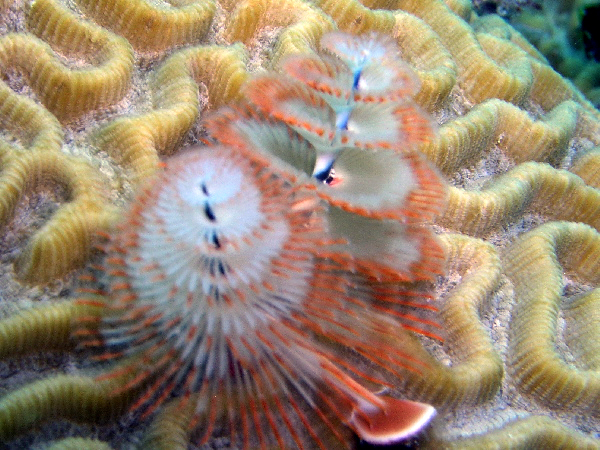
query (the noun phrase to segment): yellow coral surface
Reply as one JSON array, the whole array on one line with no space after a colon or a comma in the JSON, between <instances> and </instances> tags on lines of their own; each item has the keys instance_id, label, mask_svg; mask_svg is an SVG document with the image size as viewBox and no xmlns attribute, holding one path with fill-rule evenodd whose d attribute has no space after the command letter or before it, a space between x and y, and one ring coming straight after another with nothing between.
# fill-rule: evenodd
<instances>
[{"instance_id":1,"label":"yellow coral surface","mask_svg":"<svg viewBox=\"0 0 600 450\"><path fill-rule=\"evenodd\" d=\"M166 404L147 427L120 416L128 399L104 395L110 385L92 383L93 372L77 357L67 336L76 307L68 300L74 275L93 255L94 233L108 228L139 183L156 171L160 159L204 138L201 120L212 110L242 98L242 86L253 73L279 68L280 61L289 54L313 52L323 34L336 28L353 33L375 31L392 36L422 82L415 100L435 117L439 125L437 137L419 148L451 184L447 209L434 223L448 258L448 274L439 280L436 294L446 338L443 345L423 337L414 355L430 363L424 378L408 374L397 390L414 400L432 403L439 409L438 419L418 443L424 448L600 448L600 305L598 293L600 250L600 114L571 83L554 71L522 35L495 16L477 17L466 0L179 0L160 2L141 0L2 0L0 9L0 226L0 357L0 441L15 449L50 443L56 448L121 448L126 447L187 448L188 435L181 423L187 411Z\"/></svg>"}]
</instances>

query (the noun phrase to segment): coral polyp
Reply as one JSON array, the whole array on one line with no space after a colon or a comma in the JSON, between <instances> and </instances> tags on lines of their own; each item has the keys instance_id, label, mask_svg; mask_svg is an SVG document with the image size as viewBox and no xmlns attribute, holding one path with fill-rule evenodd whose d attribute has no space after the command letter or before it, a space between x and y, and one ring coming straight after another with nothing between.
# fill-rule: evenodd
<instances>
[{"instance_id":1,"label":"coral polyp","mask_svg":"<svg viewBox=\"0 0 600 450\"><path fill-rule=\"evenodd\" d=\"M388 386L406 370L419 373L426 365L411 356L411 340L396 335L399 323L376 310L397 311L401 294L381 289L341 266L333 254L340 241L329 238L324 205L313 190L302 184L292 184L272 170L226 147L218 146L191 150L171 160L162 174L138 196L124 221L106 241L104 262L89 271L78 304L94 311L80 317L74 334L81 346L95 349L95 359L109 365L97 379L117 381L114 396L129 392L135 398L129 409L146 418L168 400L190 410L185 420L189 431L199 443L206 443L216 429L228 434L233 441L253 446L317 445L323 448L348 444L350 428L370 442L391 442L416 432L430 420L435 410L429 405L375 394L372 388Z\"/></svg>"}]
</instances>

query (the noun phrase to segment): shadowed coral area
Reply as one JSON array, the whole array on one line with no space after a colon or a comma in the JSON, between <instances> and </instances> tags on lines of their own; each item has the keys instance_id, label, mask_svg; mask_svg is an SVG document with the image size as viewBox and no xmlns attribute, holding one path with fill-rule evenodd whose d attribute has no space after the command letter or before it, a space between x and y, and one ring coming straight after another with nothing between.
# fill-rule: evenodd
<instances>
[{"instance_id":1,"label":"shadowed coral area","mask_svg":"<svg viewBox=\"0 0 600 450\"><path fill-rule=\"evenodd\" d=\"M211 111L244 99L246 82L266 70L283 71L282 64L295 54L317 54L322 35L336 29L356 34L374 31L390 37L399 46L401 59L416 72L419 86L414 101L436 119L438 132L428 141L414 145L449 181L448 206L431 220L447 258L447 273L438 279L435 294L445 343L399 330L397 335L428 368L419 375L407 370L389 389L412 400L430 403L438 409L438 420L417 442L423 448L600 448L598 275L600 214L600 114L572 83L558 74L520 33L494 15L478 17L466 0L389 0L185 1L169 2L119 1L3 0L0 5L0 223L3 228L0 244L0 317L0 440L12 449L51 444L59 448L188 448L190 437L186 421L192 413L176 403L164 402L150 419L141 422L125 415L134 394L106 395L120 379L95 383L95 370L70 341L73 316L96 315L95 309L66 299L73 291L73 275L95 256L96 233L108 230L135 189L158 170L161 159L208 138L202 122ZM216 438L214 446L228 446L227 442Z\"/></svg>"},{"instance_id":2,"label":"shadowed coral area","mask_svg":"<svg viewBox=\"0 0 600 450\"><path fill-rule=\"evenodd\" d=\"M509 14L508 20L532 42L536 48L558 72L572 80L575 85L585 94L591 102L598 106L600 102L600 91L598 83L600 71L597 36L594 34L598 11L598 2L591 0L582 0L572 1L553 0L544 2L539 2L536 7L526 6L516 13Z\"/></svg>"}]
</instances>

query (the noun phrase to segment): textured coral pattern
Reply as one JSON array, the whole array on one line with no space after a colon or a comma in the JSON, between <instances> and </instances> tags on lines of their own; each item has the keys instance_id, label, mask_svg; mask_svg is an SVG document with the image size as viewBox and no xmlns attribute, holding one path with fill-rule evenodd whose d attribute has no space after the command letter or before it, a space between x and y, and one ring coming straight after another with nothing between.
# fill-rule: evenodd
<instances>
[{"instance_id":1,"label":"textured coral pattern","mask_svg":"<svg viewBox=\"0 0 600 450\"><path fill-rule=\"evenodd\" d=\"M396 79L401 93L414 91L415 107L433 115L438 129L430 139L414 139L415 155L402 161L414 169L424 155L449 181L448 207L432 220L447 259L447 274L439 279L435 293L445 343L422 336L410 355L426 364L420 373L407 371L388 389L437 408L439 418L419 441L421 448L600 448L599 400L600 396L598 275L600 214L600 114L571 83L559 75L521 34L494 15L478 17L467 0L203 0L179 2L120 1L2 0L0 5L0 221L2 225L0 353L4 359L1 367L0 440L15 449L64 439L60 446L188 448L190 410L184 405L161 403L147 427L123 414L138 397L129 390L110 396L121 380L117 376L94 382L94 369L75 349L70 334L74 317L97 317L97 306L64 300L73 291L72 272L94 258L94 233L107 229L119 214L114 212L158 169L161 158L179 153L183 147L210 139L202 123L215 109L251 98L244 87L250 78L265 76L264 70L289 71L316 90L333 87L322 75L333 68L297 63L296 55L319 55L321 36L335 30L364 35L377 31L399 47L402 61L416 73L416 78ZM341 172L361 171L356 159L324 155L322 168L335 159ZM251 127L259 112L238 106L231 114ZM295 163L310 172L315 162L298 158ZM329 195L322 186L310 191L323 198ZM45 349L52 354L22 356ZM370 177L380 187L388 180ZM395 165L385 173L399 174ZM400 328L397 339L408 339ZM277 120L285 120L286 106ZM215 447L228 443L215 439ZM336 201L343 205L344 191Z\"/></svg>"}]
</instances>

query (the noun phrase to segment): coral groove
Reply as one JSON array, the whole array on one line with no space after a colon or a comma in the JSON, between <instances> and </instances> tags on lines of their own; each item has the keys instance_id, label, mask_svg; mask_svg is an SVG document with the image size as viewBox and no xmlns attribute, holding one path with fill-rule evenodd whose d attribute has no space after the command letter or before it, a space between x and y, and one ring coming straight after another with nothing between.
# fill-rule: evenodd
<instances>
[{"instance_id":1,"label":"coral groove","mask_svg":"<svg viewBox=\"0 0 600 450\"><path fill-rule=\"evenodd\" d=\"M265 26L281 28L281 32L277 38L277 43L270 61L270 65L275 65L285 56L298 53L310 53L317 47L320 39L323 34L334 29L334 23L329 17L306 1L300 0L247 0L240 3L232 10L224 34L228 42L241 42L248 45Z\"/></svg>"},{"instance_id":2,"label":"coral groove","mask_svg":"<svg viewBox=\"0 0 600 450\"><path fill-rule=\"evenodd\" d=\"M586 223L600 230L600 192L595 188L588 186L577 176L567 171L555 169L546 164L529 162L521 164L493 181L489 187L476 191L471 191L454 187L450 188L448 206L443 216L438 219L440 224L470 235L483 236L512 220L517 215L527 211L544 215L550 218L559 220L569 219Z\"/></svg>"},{"instance_id":3,"label":"coral groove","mask_svg":"<svg viewBox=\"0 0 600 450\"><path fill-rule=\"evenodd\" d=\"M418 377L408 374L405 387L419 399L444 407L457 404L467 404L474 405L483 403L494 397L500 387L504 373L502 362L499 355L493 347L489 333L481 323L480 312L500 282L501 268L499 256L493 246L481 240L460 235L449 234L443 236L442 243L450 264L447 270L451 273L455 271L463 275L460 284L449 293L440 312L443 322L450 351L453 357L453 365L449 367L435 361L424 352L418 356L429 363L432 369L423 377Z\"/></svg>"},{"instance_id":4,"label":"coral groove","mask_svg":"<svg viewBox=\"0 0 600 450\"><path fill-rule=\"evenodd\" d=\"M570 350L581 364L582 368L596 371L600 370L600 344L595 338L600 331L600 289L596 288L576 298L567 305L563 310L567 324L566 340Z\"/></svg>"},{"instance_id":5,"label":"coral groove","mask_svg":"<svg viewBox=\"0 0 600 450\"><path fill-rule=\"evenodd\" d=\"M569 101L560 104L540 120L534 120L524 111L509 103L498 100L489 100L474 107L466 114L441 126L437 140L427 145L422 145L421 150L445 173L450 174L481 156L481 150L496 145L515 163L521 163L529 161L556 161L565 155L569 141L573 136L581 115L586 115L576 103Z\"/></svg>"},{"instance_id":6,"label":"coral groove","mask_svg":"<svg viewBox=\"0 0 600 450\"><path fill-rule=\"evenodd\" d=\"M216 107L239 98L241 85L245 82L248 76L246 69L244 52L240 46L223 47L219 46L199 46L177 52L166 60L155 75L152 84L152 99L153 109L149 112L136 116L119 118L101 128L94 137L96 144L113 156L121 163L131 168L134 173L134 181L141 182L158 169L159 155L168 155L174 152L192 126L199 113L198 94L198 83L202 82L207 85L210 107Z\"/></svg>"},{"instance_id":7,"label":"coral groove","mask_svg":"<svg viewBox=\"0 0 600 450\"><path fill-rule=\"evenodd\" d=\"M72 120L84 114L113 104L121 99L129 88L133 65L133 53L129 44L124 40L107 32L103 29L82 21L52 0L41 0L32 5L28 18L28 25L31 31L47 42L47 44L27 34L13 33L3 36L0 42L0 64L3 72L12 69L22 70L28 78L32 88L45 106L63 122ZM48 45L72 58L85 58L92 67L76 68L72 69L62 63Z\"/></svg>"},{"instance_id":8,"label":"coral groove","mask_svg":"<svg viewBox=\"0 0 600 450\"><path fill-rule=\"evenodd\" d=\"M598 189L600 189L600 148L596 147L595 148L578 159L570 170L582 178L585 183Z\"/></svg>"},{"instance_id":9,"label":"coral groove","mask_svg":"<svg viewBox=\"0 0 600 450\"><path fill-rule=\"evenodd\" d=\"M514 373L519 389L554 408L570 408L597 414L600 400L600 373L596 370L575 369L566 364L555 351L555 337L563 283L563 267L574 274L580 281L596 284L600 283L600 233L585 225L566 222L556 222L544 225L524 235L509 249L504 257L507 274L514 284L516 296L521 300L514 313L511 327L513 335L517 336L512 342L513 363L510 368ZM586 306L590 307L595 305L591 302ZM596 314L591 309L590 314Z\"/></svg>"},{"instance_id":10,"label":"coral groove","mask_svg":"<svg viewBox=\"0 0 600 450\"><path fill-rule=\"evenodd\" d=\"M54 304L23 311L21 313L4 320L0 324L0 357L13 357L36 351L68 348L70 344L71 326L79 308L71 302L64 302L54 305Z\"/></svg>"},{"instance_id":11,"label":"coral groove","mask_svg":"<svg viewBox=\"0 0 600 450\"><path fill-rule=\"evenodd\" d=\"M63 135L57 120L30 100L0 88L2 125L27 148L22 149L3 142L0 148L2 170L0 174L0 224L6 226L13 216L19 200L32 190L49 183L64 186L69 198L29 240L26 248L17 261L17 273L22 279L37 282L45 282L62 275L83 263L89 255L91 240L94 232L106 226L112 219L113 209L108 205L103 187L104 183L87 163L59 151Z\"/></svg>"},{"instance_id":12,"label":"coral groove","mask_svg":"<svg viewBox=\"0 0 600 450\"><path fill-rule=\"evenodd\" d=\"M545 416L532 416L525 419L517 420L509 423L502 428L485 434L451 441L440 441L432 440L426 444L426 448L435 448L440 445L448 449L463 449L467 450L488 449L494 449L543 448L550 448L554 449L565 448L573 448L593 450L598 448L598 442L581 433L575 432L568 428Z\"/></svg>"},{"instance_id":13,"label":"coral groove","mask_svg":"<svg viewBox=\"0 0 600 450\"><path fill-rule=\"evenodd\" d=\"M84 448L87 450L110 450L113 448L104 442L97 440L93 439L79 438L66 438L61 440L53 442L48 446L48 450L78 450Z\"/></svg>"},{"instance_id":14,"label":"coral groove","mask_svg":"<svg viewBox=\"0 0 600 450\"><path fill-rule=\"evenodd\" d=\"M0 438L5 440L18 433L22 433L36 424L42 421L58 417L76 421L104 422L114 418L121 414L127 401L127 395L110 395L115 388L114 382L108 382L100 383L90 377L67 375L60 375L55 377L37 381L12 392L0 399ZM31 414L24 415L22 411L31 411Z\"/></svg>"},{"instance_id":15,"label":"coral groove","mask_svg":"<svg viewBox=\"0 0 600 450\"><path fill-rule=\"evenodd\" d=\"M107 203L106 198L98 188L102 186L102 182L88 164L59 152L42 152L38 153L13 151L9 156L4 158L5 169L2 173L2 183L0 187L5 194L1 213L5 223L10 219L20 198L31 189L49 183L61 184L67 191L69 201L63 204L39 230L31 237L22 253L15 262L15 270L20 279L32 282L46 282L63 275L85 262L89 256L95 232L106 228L114 218L114 211Z\"/></svg>"},{"instance_id":16,"label":"coral groove","mask_svg":"<svg viewBox=\"0 0 600 450\"><path fill-rule=\"evenodd\" d=\"M216 6L214 0L180 1L164 2L157 6L145 0L103 0L99 1L83 0L76 0L77 5L84 11L95 19L98 23L111 29L116 33L126 38L136 50L144 52L152 52L163 51L184 44L193 44L197 42L207 33L212 21Z\"/></svg>"}]
</instances>

